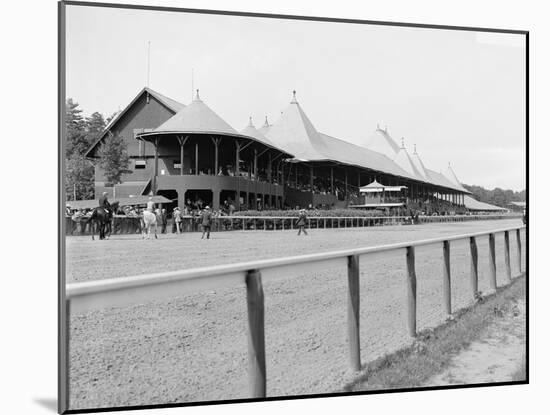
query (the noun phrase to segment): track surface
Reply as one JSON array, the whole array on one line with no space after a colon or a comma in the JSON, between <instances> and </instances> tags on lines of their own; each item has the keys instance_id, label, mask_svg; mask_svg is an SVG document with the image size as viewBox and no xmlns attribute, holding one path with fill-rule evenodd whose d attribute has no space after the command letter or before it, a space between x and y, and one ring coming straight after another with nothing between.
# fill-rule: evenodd
<instances>
[{"instance_id":1,"label":"track surface","mask_svg":"<svg viewBox=\"0 0 550 415\"><path fill-rule=\"evenodd\" d=\"M191 402L248 398L246 305L244 286L228 289L179 296L169 301L154 301L125 308L112 308L71 316L70 348L71 366L70 381L71 409L179 402ZM138 236L116 236L106 241L93 241L88 237L67 237L67 281L72 282L134 275L212 265L409 241L503 228L522 224L519 219L407 226L311 230L309 236L296 236L294 231L257 231L213 233L210 240L201 240L198 233L160 235L158 240L143 240ZM346 272L342 269L328 269L323 272L292 279L265 281L267 386L268 397L336 392L353 377L349 364L346 330ZM361 263L361 349L363 363L410 343L406 325L405 259L394 255ZM442 299L441 248L421 248L416 252L416 269L418 281L418 330L434 326L445 320ZM451 260L453 309L468 306L472 301L469 286L469 248L466 242L451 243ZM478 238L480 291L488 292L488 238ZM504 284L503 235L498 235L496 241L498 285ZM518 274L515 235L511 235L511 259L513 274ZM522 269L526 269L524 252ZM523 231L523 252L526 243Z\"/></svg>"}]
</instances>

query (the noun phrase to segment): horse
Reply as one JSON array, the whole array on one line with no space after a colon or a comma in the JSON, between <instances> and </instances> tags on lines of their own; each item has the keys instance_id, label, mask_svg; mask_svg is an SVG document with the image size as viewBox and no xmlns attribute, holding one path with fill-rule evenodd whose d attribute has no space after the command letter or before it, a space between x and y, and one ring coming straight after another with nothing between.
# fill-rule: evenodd
<instances>
[{"instance_id":1,"label":"horse","mask_svg":"<svg viewBox=\"0 0 550 415\"><path fill-rule=\"evenodd\" d=\"M141 220L142 234L142 238L149 239L150 235L151 227L154 226L154 231L155 239L158 239L157 232L157 226L158 220L156 214L152 212L145 210L140 218Z\"/></svg>"},{"instance_id":2,"label":"horse","mask_svg":"<svg viewBox=\"0 0 550 415\"><path fill-rule=\"evenodd\" d=\"M95 240L94 235L94 230L96 226L99 226L99 240L105 239L107 232L110 237L112 230L112 224L113 212L117 210L119 202L113 202L110 206L109 212L102 207L98 207L94 209L90 218L88 219L91 224L90 229L91 227L92 240Z\"/></svg>"}]
</instances>

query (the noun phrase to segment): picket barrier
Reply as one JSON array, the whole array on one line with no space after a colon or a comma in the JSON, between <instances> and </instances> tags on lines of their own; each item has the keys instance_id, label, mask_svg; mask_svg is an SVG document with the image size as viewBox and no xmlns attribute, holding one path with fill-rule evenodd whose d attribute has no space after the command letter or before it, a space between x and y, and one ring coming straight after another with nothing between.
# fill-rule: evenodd
<instances>
[{"instance_id":1,"label":"picket barrier","mask_svg":"<svg viewBox=\"0 0 550 415\"><path fill-rule=\"evenodd\" d=\"M231 216L218 216L213 218L212 231L255 230L283 230L294 229L298 217L292 216L248 216L235 215ZM345 217L329 216L309 216L307 220L307 227L315 229L332 229L337 228L360 227L406 224L412 224L409 216L378 216L374 217L350 216ZM419 216L415 224L428 223L439 223L520 218L520 214L500 214L498 215L460 215L438 216ZM113 234L141 234L140 218L116 215L113 221ZM79 223L72 221L70 217L66 217L66 235L88 235L90 231L90 225L83 222ZM183 216L182 223L182 232L196 232L202 229L195 216ZM169 219L166 230L169 234L174 231L173 220ZM162 228L159 224L159 233Z\"/></svg>"},{"instance_id":2,"label":"picket barrier","mask_svg":"<svg viewBox=\"0 0 550 415\"><path fill-rule=\"evenodd\" d=\"M415 248L422 246L442 246L443 262L443 307L447 314L452 314L451 292L450 241L469 240L471 265L470 278L472 299L478 299L478 258L476 238L489 235L490 269L496 270L495 235L504 234L505 274L509 283L512 279L512 271L510 265L510 233L515 231L517 250L517 274L521 274L521 232L526 226L517 226L503 229L395 244L248 262L137 276L67 284L65 296L67 313L66 324L71 320L69 315L107 307L118 307L163 298L170 298L187 293L229 286L241 285L246 288L248 320L248 349L250 392L250 398L262 398L266 396L265 336L264 331L265 313L262 281L281 277L298 276L335 267L347 268L348 284L347 302L348 306L348 335L351 368L356 371L361 368L359 325L360 294L359 290L360 258L371 258L398 252L406 258L407 320L409 334L414 337L417 333L416 323L417 307L417 279L415 269ZM490 272L490 287L497 289L496 273Z\"/></svg>"}]
</instances>

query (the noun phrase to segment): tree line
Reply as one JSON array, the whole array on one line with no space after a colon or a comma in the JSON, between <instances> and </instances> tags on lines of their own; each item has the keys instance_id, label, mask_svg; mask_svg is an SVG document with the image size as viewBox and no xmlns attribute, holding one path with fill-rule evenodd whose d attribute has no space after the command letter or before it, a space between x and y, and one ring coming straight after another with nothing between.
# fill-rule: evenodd
<instances>
[{"instance_id":1,"label":"tree line","mask_svg":"<svg viewBox=\"0 0 550 415\"><path fill-rule=\"evenodd\" d=\"M94 199L94 165L91 160L86 158L86 153L102 134L107 126L117 114L117 112L106 118L100 112L95 112L88 117L84 117L78 103L69 98L66 102L66 132L65 155L66 164L65 179L65 189L68 200ZM105 178L108 186L120 183L122 174L130 172L128 168L129 162L126 146L122 137L109 133L98 149L98 158L96 162L105 172Z\"/></svg>"},{"instance_id":2,"label":"tree line","mask_svg":"<svg viewBox=\"0 0 550 415\"><path fill-rule=\"evenodd\" d=\"M511 190L505 190L498 187L492 190L484 189L486 188L480 186L463 184L464 188L471 192L473 196L476 200L505 208L510 208L510 202L526 201L526 193L525 189L518 192Z\"/></svg>"}]
</instances>

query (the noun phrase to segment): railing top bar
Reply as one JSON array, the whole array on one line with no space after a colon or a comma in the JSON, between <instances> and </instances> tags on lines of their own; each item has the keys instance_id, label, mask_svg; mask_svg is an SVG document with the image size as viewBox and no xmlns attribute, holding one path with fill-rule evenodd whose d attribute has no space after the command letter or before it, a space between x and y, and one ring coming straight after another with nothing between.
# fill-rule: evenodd
<instances>
[{"instance_id":1,"label":"railing top bar","mask_svg":"<svg viewBox=\"0 0 550 415\"><path fill-rule=\"evenodd\" d=\"M176 281L193 280L200 278L219 277L227 274L244 273L253 269L266 269L289 265L316 262L354 255L363 255L401 249L412 246L416 247L440 243L444 241L452 241L516 230L526 228L522 225L509 228L499 229L467 234L385 245L320 253L289 257L221 265L200 268L143 275L67 284L66 289L66 299L114 290L125 289Z\"/></svg>"},{"instance_id":2,"label":"railing top bar","mask_svg":"<svg viewBox=\"0 0 550 415\"><path fill-rule=\"evenodd\" d=\"M307 219L379 219L403 219L411 217L409 216L348 216L344 217L336 216L308 216ZM219 216L214 219L261 219L297 219L299 216L250 216L232 215L230 216ZM475 217L486 218L506 216L515 217L520 217L521 214L514 215L512 214L497 214L495 215L463 215L441 216L419 216L424 220L434 218L468 218ZM183 218L196 218L196 216L182 215Z\"/></svg>"},{"instance_id":3,"label":"railing top bar","mask_svg":"<svg viewBox=\"0 0 550 415\"><path fill-rule=\"evenodd\" d=\"M308 216L307 219L405 219L411 216ZM233 215L229 216L218 216L214 219L298 219L298 216L246 216ZM501 216L520 217L522 214L514 215L503 215L464 215L442 216L419 216L423 219L440 218L470 218L474 217L483 218L491 218L496 216L501 217ZM196 218L196 216L184 215L183 218Z\"/></svg>"}]
</instances>

